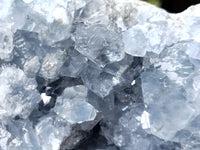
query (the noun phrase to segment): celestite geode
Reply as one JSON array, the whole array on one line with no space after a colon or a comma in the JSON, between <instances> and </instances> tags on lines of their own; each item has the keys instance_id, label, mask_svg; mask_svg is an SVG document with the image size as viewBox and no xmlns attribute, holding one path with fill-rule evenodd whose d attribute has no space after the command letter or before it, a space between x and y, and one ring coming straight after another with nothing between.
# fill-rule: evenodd
<instances>
[{"instance_id":1,"label":"celestite geode","mask_svg":"<svg viewBox=\"0 0 200 150\"><path fill-rule=\"evenodd\" d=\"M80 150L200 150L200 144L200 11L200 5L192 6L180 14L171 14L150 4L137 0L0 0L0 150L67 150L71 149Z\"/></svg>"}]
</instances>

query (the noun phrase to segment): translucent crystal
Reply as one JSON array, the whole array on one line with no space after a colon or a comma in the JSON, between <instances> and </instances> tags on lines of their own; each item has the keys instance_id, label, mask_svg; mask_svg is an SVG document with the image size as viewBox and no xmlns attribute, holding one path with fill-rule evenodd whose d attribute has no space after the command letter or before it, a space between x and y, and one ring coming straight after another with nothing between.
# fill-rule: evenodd
<instances>
[{"instance_id":1,"label":"translucent crystal","mask_svg":"<svg viewBox=\"0 0 200 150\"><path fill-rule=\"evenodd\" d=\"M165 49L160 53L159 58L160 59L151 59L155 61L156 62L152 62L156 65L154 66L157 67L163 72L172 80L179 84L184 84L184 80L188 77L193 73L195 69L194 65L191 61L189 56L187 55L187 51L191 51L190 47L187 47L191 44L187 42L181 42L176 44L175 44L172 46ZM193 49L192 46L191 48Z\"/></svg>"},{"instance_id":2,"label":"translucent crystal","mask_svg":"<svg viewBox=\"0 0 200 150\"><path fill-rule=\"evenodd\" d=\"M142 95L141 80L139 79L133 81L134 84L132 84L129 86L117 92L116 91L115 97L118 103L119 103L123 106L122 110L127 109L127 104L134 102L142 102L143 98Z\"/></svg>"},{"instance_id":3,"label":"translucent crystal","mask_svg":"<svg viewBox=\"0 0 200 150\"><path fill-rule=\"evenodd\" d=\"M178 141L183 145L183 149L185 150L188 149L192 149L197 150L199 148L200 136L199 131L198 133L199 129L199 125L200 117L199 115L191 121L185 128L177 132L177 133L174 139L177 141Z\"/></svg>"},{"instance_id":4,"label":"translucent crystal","mask_svg":"<svg viewBox=\"0 0 200 150\"><path fill-rule=\"evenodd\" d=\"M38 139L32 126L32 123L28 120L20 120L14 121L12 120L7 122L9 123L7 124L9 132L10 132L12 136L11 141L8 142L8 149L16 149L20 150L27 149L34 150L36 149L41 150L38 140Z\"/></svg>"},{"instance_id":5,"label":"translucent crystal","mask_svg":"<svg viewBox=\"0 0 200 150\"><path fill-rule=\"evenodd\" d=\"M42 63L42 65L40 71L40 75L45 78L50 79L56 78L58 76L60 69L64 63L65 57L65 52L63 51L57 50L59 51L55 51L57 52L47 54Z\"/></svg>"},{"instance_id":6,"label":"translucent crystal","mask_svg":"<svg viewBox=\"0 0 200 150\"><path fill-rule=\"evenodd\" d=\"M145 36L141 30L141 29L136 28L138 27L134 27L132 28L131 28L124 32L123 35L124 48L126 52L127 53L134 56L139 56L141 57L145 56L147 48L146 47L147 45Z\"/></svg>"},{"instance_id":7,"label":"translucent crystal","mask_svg":"<svg viewBox=\"0 0 200 150\"><path fill-rule=\"evenodd\" d=\"M199 76L198 67L199 69L198 60L198 54L199 50L198 46L198 42L194 41L183 41L168 47L161 52L158 57L150 58L150 62L154 65L149 69L142 73L142 88L144 101L147 106L147 110L150 115L149 117L150 121L150 133L151 133L161 138L166 140L170 140L179 142L181 141L173 138L178 134L182 135L185 131L185 129L190 121L199 114L199 104L198 100L199 90Z\"/></svg>"},{"instance_id":8,"label":"translucent crystal","mask_svg":"<svg viewBox=\"0 0 200 150\"><path fill-rule=\"evenodd\" d=\"M2 122L0 125L0 149L5 150L7 149L7 144L9 140L11 137L11 136L10 132L7 131L5 126Z\"/></svg>"},{"instance_id":9,"label":"translucent crystal","mask_svg":"<svg viewBox=\"0 0 200 150\"><path fill-rule=\"evenodd\" d=\"M39 139L39 143L41 147L42 150L58 150L60 147L62 140L63 142L64 137L66 137L69 135L71 127L70 127L69 123L68 123L64 120L58 116L57 116L54 114L49 114L48 116L44 116L44 117L40 119L39 123L36 125L35 130L37 135Z\"/></svg>"},{"instance_id":10,"label":"translucent crystal","mask_svg":"<svg viewBox=\"0 0 200 150\"><path fill-rule=\"evenodd\" d=\"M47 22L51 23L55 20L57 20L59 21L60 18L60 22L65 24L69 23L69 17L71 16L68 16L66 9L68 1L66 0L60 0L60 2L58 1L52 1L50 4L48 0L40 1L42 0L35 0L33 1L29 4L32 8L35 11L41 15L45 17L44 18L48 21Z\"/></svg>"},{"instance_id":11,"label":"translucent crystal","mask_svg":"<svg viewBox=\"0 0 200 150\"><path fill-rule=\"evenodd\" d=\"M66 60L63 65L61 69L61 73L60 74L64 76L73 77L77 77L83 70L87 65L87 58L83 56L78 51L74 50L69 50L71 51L68 51L67 55Z\"/></svg>"},{"instance_id":12,"label":"translucent crystal","mask_svg":"<svg viewBox=\"0 0 200 150\"><path fill-rule=\"evenodd\" d=\"M188 100L191 104L193 108L194 110L195 108L196 114L197 116L200 112L199 109L200 103L199 99L200 85L199 80L200 82L200 72L198 71L197 71L195 72L187 79L185 87L186 87L186 95Z\"/></svg>"},{"instance_id":13,"label":"translucent crystal","mask_svg":"<svg viewBox=\"0 0 200 150\"><path fill-rule=\"evenodd\" d=\"M120 147L120 149L124 150L128 150L133 148L137 150L147 150L162 149L163 147L171 149L178 149L178 146L171 142L164 141L160 139L155 136L151 135L146 132L142 128L144 121L147 118L143 117L145 113L144 108L145 110L145 108L143 104L135 104L131 106L129 106L129 110L121 117L120 116L119 121L114 127L114 135L113 140L116 145Z\"/></svg>"},{"instance_id":14,"label":"translucent crystal","mask_svg":"<svg viewBox=\"0 0 200 150\"><path fill-rule=\"evenodd\" d=\"M61 117L71 123L80 123L86 121L94 120L95 116L96 116L97 112L93 107L93 106L86 102L87 92L88 91L87 88L81 85L79 86L77 86L66 88L61 96L57 98L56 104L53 110L55 111L57 115Z\"/></svg>"},{"instance_id":15,"label":"translucent crystal","mask_svg":"<svg viewBox=\"0 0 200 150\"><path fill-rule=\"evenodd\" d=\"M199 24L200 21L199 17L200 19L199 11L200 5L198 4L199 5L192 6L183 12L183 18L184 22L183 20L186 30L187 28L187 31L190 36L190 38L198 40L200 40L199 38L200 34L199 27L200 27Z\"/></svg>"},{"instance_id":16,"label":"translucent crystal","mask_svg":"<svg viewBox=\"0 0 200 150\"><path fill-rule=\"evenodd\" d=\"M0 104L1 109L0 113L0 117L5 116L9 116L14 117L19 115L20 117L24 118L28 117L28 116L36 105L40 100L40 95L38 91L36 89L37 85L34 79L31 79L27 78L23 71L12 66L8 67L5 67L1 68L0 78L1 86L0 84L1 93L0 91L0 96L1 106Z\"/></svg>"},{"instance_id":17,"label":"translucent crystal","mask_svg":"<svg viewBox=\"0 0 200 150\"><path fill-rule=\"evenodd\" d=\"M24 70L25 74L29 77L35 77L38 72L40 68L40 64L41 66L38 56L34 56L33 58L28 61L25 62L24 66Z\"/></svg>"},{"instance_id":18,"label":"translucent crystal","mask_svg":"<svg viewBox=\"0 0 200 150\"><path fill-rule=\"evenodd\" d=\"M167 31L169 27L168 24L168 22L164 21L160 20L162 21L153 21L149 23L149 24L145 26L146 30L147 31L143 30L146 39L148 39L148 44L147 51L152 52L156 54L158 54L167 46L171 44L171 42Z\"/></svg>"},{"instance_id":19,"label":"translucent crystal","mask_svg":"<svg viewBox=\"0 0 200 150\"><path fill-rule=\"evenodd\" d=\"M38 144L38 140L31 123L29 120L13 120L10 118L5 118L1 120L0 121L0 146L1 150L15 149L20 150L26 149L33 150L41 150L40 146Z\"/></svg>"},{"instance_id":20,"label":"translucent crystal","mask_svg":"<svg viewBox=\"0 0 200 150\"><path fill-rule=\"evenodd\" d=\"M21 29L36 32L38 33L41 40L50 44L62 40L69 38L71 26L73 20L74 12L76 9L75 3L74 5L69 5L69 1L64 0L58 1L53 1L50 3L47 1L43 1L37 0L35 1L14 1L12 14L11 14L13 18L12 19L13 26L11 27L14 29ZM21 22L21 24L18 23Z\"/></svg>"},{"instance_id":21,"label":"translucent crystal","mask_svg":"<svg viewBox=\"0 0 200 150\"><path fill-rule=\"evenodd\" d=\"M121 38L120 34L117 30L117 29L109 30L106 26L102 25L92 25L90 26L79 26L76 31L75 36L75 48L82 54L86 56L93 61L102 66L104 66L109 63L117 61L120 61L124 56L123 43L121 42Z\"/></svg>"},{"instance_id":22,"label":"translucent crystal","mask_svg":"<svg viewBox=\"0 0 200 150\"><path fill-rule=\"evenodd\" d=\"M200 58L200 50L199 45L200 47L200 40L199 42L195 41L190 41L192 42L188 42L187 45L187 51L186 52L191 58L199 60Z\"/></svg>"},{"instance_id":23,"label":"translucent crystal","mask_svg":"<svg viewBox=\"0 0 200 150\"><path fill-rule=\"evenodd\" d=\"M55 78L59 75L60 71L60 69L65 61L66 55L65 51L61 50L60 48L54 47L49 46L44 44L40 41L37 33L33 32L29 32L21 30L19 30L15 33L14 38L14 42L15 46L14 53L14 57L13 61L16 65L25 70L25 72L28 76L32 77L38 73L39 71L39 75L47 79L50 79Z\"/></svg>"},{"instance_id":24,"label":"translucent crystal","mask_svg":"<svg viewBox=\"0 0 200 150\"><path fill-rule=\"evenodd\" d=\"M37 33L20 30L16 31L18 32L15 32L13 40L15 47L13 51L14 51L14 56L13 61L16 65L22 69L23 69L25 64L26 64L26 70L28 70L27 66L28 67L33 67L29 65L28 64L32 61L30 60L34 60L33 57L35 57L35 59L39 59L39 62L45 55L45 49L42 45L42 44L38 39L38 35ZM37 63L38 65L38 62Z\"/></svg>"},{"instance_id":25,"label":"translucent crystal","mask_svg":"<svg viewBox=\"0 0 200 150\"><path fill-rule=\"evenodd\" d=\"M91 66L88 66L84 71L81 76L84 83L89 89L101 97L104 97L110 94L114 89L115 88L122 85L126 83L126 80L119 76L114 76L108 73L103 71L100 69L95 68Z\"/></svg>"},{"instance_id":26,"label":"translucent crystal","mask_svg":"<svg viewBox=\"0 0 200 150\"><path fill-rule=\"evenodd\" d=\"M109 24L110 19L109 21L108 10L108 6L106 4L106 0L101 0L95 1L97 0L91 0L93 1L88 1L84 8L83 9L80 15L80 16L77 21L80 22L85 22L83 23L89 25L100 24L105 24L105 25Z\"/></svg>"},{"instance_id":27,"label":"translucent crystal","mask_svg":"<svg viewBox=\"0 0 200 150\"><path fill-rule=\"evenodd\" d=\"M115 7L117 11L119 11L120 15L118 15L117 25L122 28L123 32L123 39L125 46L125 51L129 54L136 56L144 56L146 51L147 52L158 54L165 48L180 41L184 40L188 40L192 39L199 40L198 24L198 5L193 8L191 8L180 14L170 14L153 6L149 6L141 2L133 1L131 2L118 2ZM192 15L193 12L196 15Z\"/></svg>"},{"instance_id":28,"label":"translucent crystal","mask_svg":"<svg viewBox=\"0 0 200 150\"><path fill-rule=\"evenodd\" d=\"M171 81L170 81L168 77L156 70L152 71L149 71L142 74L142 86L144 101L148 106L147 112L148 111L150 115L151 133L163 139L169 140L173 140L172 139L178 130L183 129L193 116L195 116L195 110L190 106L186 96L184 93L185 93L185 89L182 87L175 84Z\"/></svg>"},{"instance_id":29,"label":"translucent crystal","mask_svg":"<svg viewBox=\"0 0 200 150\"><path fill-rule=\"evenodd\" d=\"M142 86L144 101L148 106L148 112L150 113L151 133L161 138L168 140L173 140L173 138L179 130L184 129L193 117L197 116L199 112L198 108L199 104L197 98L199 94L199 83L198 85L199 77L199 72L197 71L198 67L193 62L190 56L194 57L198 52L197 43L191 41L189 42L181 42L174 45L163 50L160 54L158 58L152 58L151 60L155 68L152 68L142 74Z\"/></svg>"},{"instance_id":30,"label":"translucent crystal","mask_svg":"<svg viewBox=\"0 0 200 150\"><path fill-rule=\"evenodd\" d=\"M101 111L101 112L106 114L104 115L108 115L107 113L112 110L114 109L114 96L113 94L106 96L108 97L102 98L100 97L93 93L94 92L88 91L87 100L87 102L91 104L92 106L99 111Z\"/></svg>"},{"instance_id":31,"label":"translucent crystal","mask_svg":"<svg viewBox=\"0 0 200 150\"><path fill-rule=\"evenodd\" d=\"M104 71L111 74L115 76L120 76L126 72L132 64L134 62L134 58L131 56L126 54L124 58L125 59L123 59L120 61L111 63L106 65L103 69Z\"/></svg>"}]
</instances>

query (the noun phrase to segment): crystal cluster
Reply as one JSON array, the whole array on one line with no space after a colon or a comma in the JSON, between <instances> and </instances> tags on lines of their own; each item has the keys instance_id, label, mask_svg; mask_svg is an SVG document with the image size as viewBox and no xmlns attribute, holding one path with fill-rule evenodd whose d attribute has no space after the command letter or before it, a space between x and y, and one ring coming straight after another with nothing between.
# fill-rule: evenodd
<instances>
[{"instance_id":1,"label":"crystal cluster","mask_svg":"<svg viewBox=\"0 0 200 150\"><path fill-rule=\"evenodd\" d=\"M138 0L13 0L0 0L0 150L68 150L72 149L79 150L159 150L200 150L200 144L200 48L200 5L192 6L180 14L172 14L154 6Z\"/></svg>"}]
</instances>

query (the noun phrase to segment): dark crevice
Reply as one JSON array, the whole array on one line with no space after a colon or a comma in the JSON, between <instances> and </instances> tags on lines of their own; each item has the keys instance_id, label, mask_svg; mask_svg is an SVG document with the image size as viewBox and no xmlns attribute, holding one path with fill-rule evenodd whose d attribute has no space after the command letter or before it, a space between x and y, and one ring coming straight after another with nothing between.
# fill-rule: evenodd
<instances>
[{"instance_id":1,"label":"dark crevice","mask_svg":"<svg viewBox=\"0 0 200 150\"><path fill-rule=\"evenodd\" d=\"M183 11L189 7L189 6L194 5L200 3L200 0L161 0L161 7L169 12L174 13L178 13Z\"/></svg>"},{"instance_id":2,"label":"dark crevice","mask_svg":"<svg viewBox=\"0 0 200 150\"><path fill-rule=\"evenodd\" d=\"M101 130L101 127L99 122L92 130L92 131L89 132L92 134L88 134L89 136L79 145L72 150L87 150L102 149L109 148L107 147L114 149L112 150L117 150L117 147L113 144L109 145L105 137L100 134Z\"/></svg>"}]
</instances>

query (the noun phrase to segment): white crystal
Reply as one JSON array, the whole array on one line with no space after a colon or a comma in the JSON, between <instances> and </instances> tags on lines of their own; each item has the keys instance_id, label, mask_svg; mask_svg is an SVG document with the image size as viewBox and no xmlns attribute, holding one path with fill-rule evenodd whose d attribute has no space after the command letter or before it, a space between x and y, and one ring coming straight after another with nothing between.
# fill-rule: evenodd
<instances>
[{"instance_id":1,"label":"white crystal","mask_svg":"<svg viewBox=\"0 0 200 150\"><path fill-rule=\"evenodd\" d=\"M51 99L51 96L47 96L46 93L42 93L41 96L42 99L44 104L45 105L49 103Z\"/></svg>"},{"instance_id":2,"label":"white crystal","mask_svg":"<svg viewBox=\"0 0 200 150\"><path fill-rule=\"evenodd\" d=\"M43 76L43 77L48 79L52 79L58 76L60 68L61 68L64 62L65 58L65 52L61 51L58 50L57 52L53 53L47 54L43 61L40 72L41 76Z\"/></svg>"},{"instance_id":3,"label":"white crystal","mask_svg":"<svg viewBox=\"0 0 200 150\"><path fill-rule=\"evenodd\" d=\"M34 56L33 58L28 61L25 62L24 66L24 70L25 74L29 77L35 77L40 68L40 64L38 56Z\"/></svg>"},{"instance_id":4,"label":"white crystal","mask_svg":"<svg viewBox=\"0 0 200 150\"><path fill-rule=\"evenodd\" d=\"M1 90L0 95L0 103L1 111L0 117L5 116L10 116L14 117L18 115L23 118L27 118L30 113L32 109L33 111L34 105L35 107L38 101L39 103L40 98L39 93L36 89L37 84L36 83L34 79L30 79L26 77L23 71L12 66L10 67L5 67L1 68L0 79L1 84L0 87Z\"/></svg>"},{"instance_id":5,"label":"white crystal","mask_svg":"<svg viewBox=\"0 0 200 150\"><path fill-rule=\"evenodd\" d=\"M11 30L7 28L1 28L0 26L0 59L6 61L10 61L12 59L13 43L13 34Z\"/></svg>"},{"instance_id":6,"label":"white crystal","mask_svg":"<svg viewBox=\"0 0 200 150\"><path fill-rule=\"evenodd\" d=\"M146 40L144 33L143 35L142 29L141 29L138 27L134 26L123 33L123 36L124 48L126 52L127 53L131 55L142 57L145 56L147 48L146 50L147 43L146 45L146 42L147 38Z\"/></svg>"},{"instance_id":7,"label":"white crystal","mask_svg":"<svg viewBox=\"0 0 200 150\"><path fill-rule=\"evenodd\" d=\"M9 14L11 10L11 7L13 0L2 0L0 3L0 22L1 20L0 25L1 28L2 22L3 24L6 18Z\"/></svg>"},{"instance_id":8,"label":"white crystal","mask_svg":"<svg viewBox=\"0 0 200 150\"><path fill-rule=\"evenodd\" d=\"M22 0L26 3L30 3L34 0Z\"/></svg>"},{"instance_id":9,"label":"white crystal","mask_svg":"<svg viewBox=\"0 0 200 150\"><path fill-rule=\"evenodd\" d=\"M63 24L69 24L71 18L70 17L66 10L68 2L67 0L59 0L61 1L55 0L50 2L47 0L42 0L44 1L39 0L35 0L30 4L32 8L32 9L43 16L47 21L47 22L51 23L55 20L59 21Z\"/></svg>"},{"instance_id":10,"label":"white crystal","mask_svg":"<svg viewBox=\"0 0 200 150\"><path fill-rule=\"evenodd\" d=\"M8 141L11 137L11 134L7 131L5 126L1 123L0 126L0 149L5 150L7 150L7 145Z\"/></svg>"}]
</instances>

